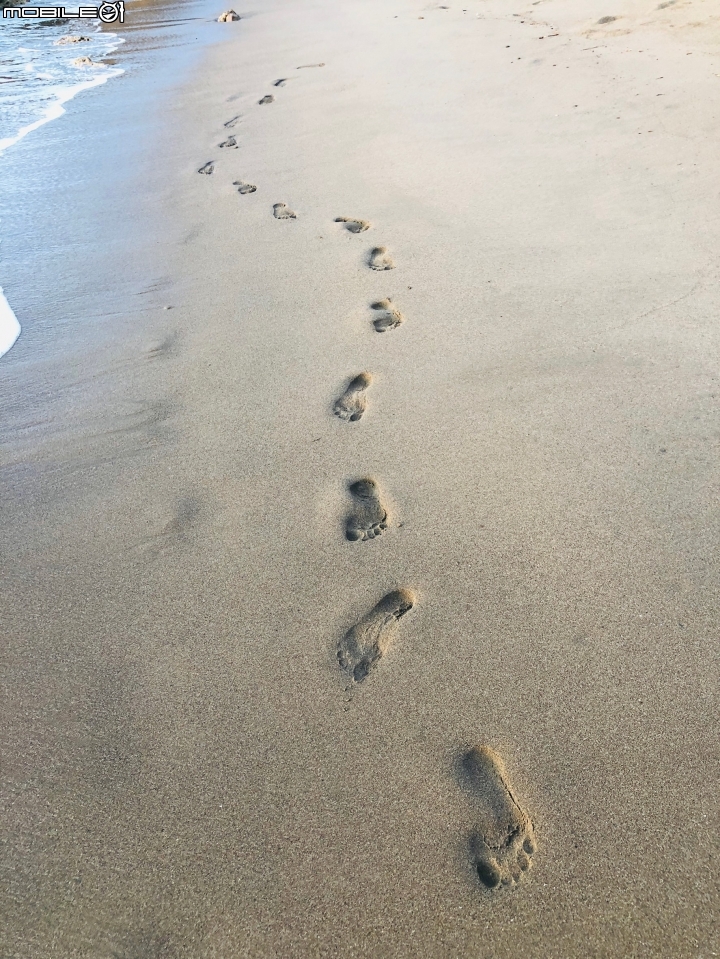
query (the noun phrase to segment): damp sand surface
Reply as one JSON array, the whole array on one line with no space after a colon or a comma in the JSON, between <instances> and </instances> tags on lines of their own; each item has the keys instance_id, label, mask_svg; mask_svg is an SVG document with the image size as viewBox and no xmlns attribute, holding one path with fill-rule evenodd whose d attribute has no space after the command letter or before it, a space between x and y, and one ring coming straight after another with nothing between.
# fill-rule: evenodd
<instances>
[{"instance_id":1,"label":"damp sand surface","mask_svg":"<svg viewBox=\"0 0 720 959\"><path fill-rule=\"evenodd\" d=\"M56 244L46 212L19 230L2 280L21 321L23 333L3 363L3 658L3 907L8 954L20 957L455 957L707 957L718 951L717 802L718 442L717 136L719 51L713 14L700 2L578 6L566 0L520 5L270 0L250 16L222 24L208 5L196 34L209 44L184 73L151 88L127 71L137 101L87 97L54 126L86 124L87 176L47 197L66 233ZM28 285L26 250L42 231L53 255ZM89 283L79 254L94 257Z\"/></svg>"}]
</instances>

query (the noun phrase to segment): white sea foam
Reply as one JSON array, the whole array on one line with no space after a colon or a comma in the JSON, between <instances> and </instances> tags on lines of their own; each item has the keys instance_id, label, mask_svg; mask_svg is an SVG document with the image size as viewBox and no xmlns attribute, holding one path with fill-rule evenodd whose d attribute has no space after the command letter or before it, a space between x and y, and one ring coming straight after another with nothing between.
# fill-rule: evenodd
<instances>
[{"instance_id":1,"label":"white sea foam","mask_svg":"<svg viewBox=\"0 0 720 959\"><path fill-rule=\"evenodd\" d=\"M22 331L19 323L3 292L2 287L0 287L0 357L9 351Z\"/></svg>"},{"instance_id":2,"label":"white sea foam","mask_svg":"<svg viewBox=\"0 0 720 959\"><path fill-rule=\"evenodd\" d=\"M121 68L115 69L106 69L103 73L85 81L68 87L59 86L47 88L46 92L51 101L42 116L30 123L22 127L13 135L0 140L0 154L28 134L48 122L59 117L65 113L64 104L73 98L83 90L103 84L108 80L124 72Z\"/></svg>"}]
</instances>

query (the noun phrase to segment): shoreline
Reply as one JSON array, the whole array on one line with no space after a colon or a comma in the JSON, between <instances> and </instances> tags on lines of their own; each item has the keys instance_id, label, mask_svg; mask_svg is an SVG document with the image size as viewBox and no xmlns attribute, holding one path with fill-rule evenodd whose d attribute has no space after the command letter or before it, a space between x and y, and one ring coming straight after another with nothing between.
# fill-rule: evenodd
<instances>
[{"instance_id":1,"label":"shoreline","mask_svg":"<svg viewBox=\"0 0 720 959\"><path fill-rule=\"evenodd\" d=\"M705 187L717 177L712 103L720 55L697 3L647 14L638 2L610 21L598 3L585 21L566 0L509 12L494 0L467 8L275 0L235 24L198 23L181 70L171 64L143 81L129 68L116 95L64 119L68 141L84 129L92 155L76 154L78 188L58 200L74 211L72 244L48 226L52 268L33 279L21 230L9 265L33 322L6 358L2 546L10 566L2 758L9 775L2 829L10 875L11 947L17 956L429 956L649 956L695 959L716 949L716 794L717 584L714 415L717 355L714 211ZM498 828L493 815L523 832L522 883L498 890L477 840ZM36 308L59 275L56 312ZM154 64L172 45L148 39Z\"/></svg>"}]
</instances>

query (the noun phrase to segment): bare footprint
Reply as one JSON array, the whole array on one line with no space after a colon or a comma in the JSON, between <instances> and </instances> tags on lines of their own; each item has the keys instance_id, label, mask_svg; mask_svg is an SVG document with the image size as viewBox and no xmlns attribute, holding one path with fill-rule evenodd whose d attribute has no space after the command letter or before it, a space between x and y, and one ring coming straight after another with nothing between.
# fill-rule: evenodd
<instances>
[{"instance_id":1,"label":"bare footprint","mask_svg":"<svg viewBox=\"0 0 720 959\"><path fill-rule=\"evenodd\" d=\"M370 252L369 265L372 270L389 270L395 268L395 264L386 247L376 247Z\"/></svg>"},{"instance_id":2,"label":"bare footprint","mask_svg":"<svg viewBox=\"0 0 720 959\"><path fill-rule=\"evenodd\" d=\"M323 62L322 63L312 64L308 64L299 66L295 69L315 68L324 67L325 63Z\"/></svg>"},{"instance_id":3,"label":"bare footprint","mask_svg":"<svg viewBox=\"0 0 720 959\"><path fill-rule=\"evenodd\" d=\"M160 340L150 343L145 350L145 355L147 359L152 360L167 357L176 354L179 342L179 335L177 331L173 331Z\"/></svg>"},{"instance_id":4,"label":"bare footprint","mask_svg":"<svg viewBox=\"0 0 720 959\"><path fill-rule=\"evenodd\" d=\"M274 80L273 86L277 87L281 87L285 86L288 81L289 78L281 78L275 81Z\"/></svg>"},{"instance_id":5,"label":"bare footprint","mask_svg":"<svg viewBox=\"0 0 720 959\"><path fill-rule=\"evenodd\" d=\"M353 422L360 420L367 407L366 391L372 381L371 373L364 372L353 378L349 383L345 391L336 401L333 408L336 415L341 418Z\"/></svg>"},{"instance_id":6,"label":"bare footprint","mask_svg":"<svg viewBox=\"0 0 720 959\"><path fill-rule=\"evenodd\" d=\"M176 503L172 512L168 517L162 527L147 535L132 546L132 552L147 559L157 559L164 554L179 547L186 548L191 544L204 511L203 505L199 499L193 496L187 496Z\"/></svg>"},{"instance_id":7,"label":"bare footprint","mask_svg":"<svg viewBox=\"0 0 720 959\"><path fill-rule=\"evenodd\" d=\"M237 115L232 118L224 123L225 128L229 129L235 126L238 120L241 119L241 115Z\"/></svg>"},{"instance_id":8,"label":"bare footprint","mask_svg":"<svg viewBox=\"0 0 720 959\"><path fill-rule=\"evenodd\" d=\"M264 105L272 103L275 99L271 93L262 97L258 102L259 105Z\"/></svg>"},{"instance_id":9,"label":"bare footprint","mask_svg":"<svg viewBox=\"0 0 720 959\"><path fill-rule=\"evenodd\" d=\"M463 758L463 772L469 786L480 807L480 820L477 830L470 840L470 850L480 880L490 888L517 883L531 865L531 858L536 849L532 822L513 794L502 759L491 747L481 746L471 749Z\"/></svg>"},{"instance_id":10,"label":"bare footprint","mask_svg":"<svg viewBox=\"0 0 720 959\"><path fill-rule=\"evenodd\" d=\"M219 148L237 148L237 142L235 136L231 136L219 144Z\"/></svg>"},{"instance_id":11,"label":"bare footprint","mask_svg":"<svg viewBox=\"0 0 720 959\"><path fill-rule=\"evenodd\" d=\"M237 193L244 195L253 193L258 189L255 185L239 180L233 181L233 183L237 188Z\"/></svg>"},{"instance_id":12,"label":"bare footprint","mask_svg":"<svg viewBox=\"0 0 720 959\"><path fill-rule=\"evenodd\" d=\"M334 222L345 223L347 231L357 234L366 231L372 225L368 222L360 219L344 217L336 217Z\"/></svg>"},{"instance_id":13,"label":"bare footprint","mask_svg":"<svg viewBox=\"0 0 720 959\"><path fill-rule=\"evenodd\" d=\"M348 631L338 644L337 656L341 669L348 674L352 681L358 684L364 680L387 650L393 638L395 623L416 604L416 596L410 589L398 589L387 594L364 618Z\"/></svg>"},{"instance_id":14,"label":"bare footprint","mask_svg":"<svg viewBox=\"0 0 720 959\"><path fill-rule=\"evenodd\" d=\"M353 498L353 510L346 519L346 538L351 541L366 541L380 536L388 528L388 514L382 502L377 485L374 480L366 478L352 483L348 487L349 491Z\"/></svg>"},{"instance_id":15,"label":"bare footprint","mask_svg":"<svg viewBox=\"0 0 720 959\"><path fill-rule=\"evenodd\" d=\"M209 175L213 173L214 169L214 161L209 161L197 170L198 173Z\"/></svg>"},{"instance_id":16,"label":"bare footprint","mask_svg":"<svg viewBox=\"0 0 720 959\"><path fill-rule=\"evenodd\" d=\"M285 203L277 203L273 205L273 214L276 219L284 219L297 218L296 213L289 209Z\"/></svg>"},{"instance_id":17,"label":"bare footprint","mask_svg":"<svg viewBox=\"0 0 720 959\"><path fill-rule=\"evenodd\" d=\"M373 322L374 327L377 332L381 333L395 328L404 322L405 318L398 308L393 303L389 297L371 304L371 308L380 314Z\"/></svg>"}]
</instances>

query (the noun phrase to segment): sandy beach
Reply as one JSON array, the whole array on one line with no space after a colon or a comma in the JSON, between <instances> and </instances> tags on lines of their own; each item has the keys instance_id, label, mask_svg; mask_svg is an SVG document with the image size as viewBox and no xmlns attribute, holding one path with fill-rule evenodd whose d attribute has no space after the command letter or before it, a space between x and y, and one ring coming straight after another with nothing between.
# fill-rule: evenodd
<instances>
[{"instance_id":1,"label":"sandy beach","mask_svg":"<svg viewBox=\"0 0 720 959\"><path fill-rule=\"evenodd\" d=\"M718 855L719 406L718 239L720 16L712 2L464 1L467 7L399 0L270 0L217 24L224 7L205 3L172 9L179 25L128 48L126 75L70 104L67 115L26 138L9 161L35 173L7 202L1 281L24 332L0 362L3 674L0 956L10 959L230 959L234 957L477 957L481 959L632 957L704 959L720 954Z\"/></svg>"}]
</instances>

